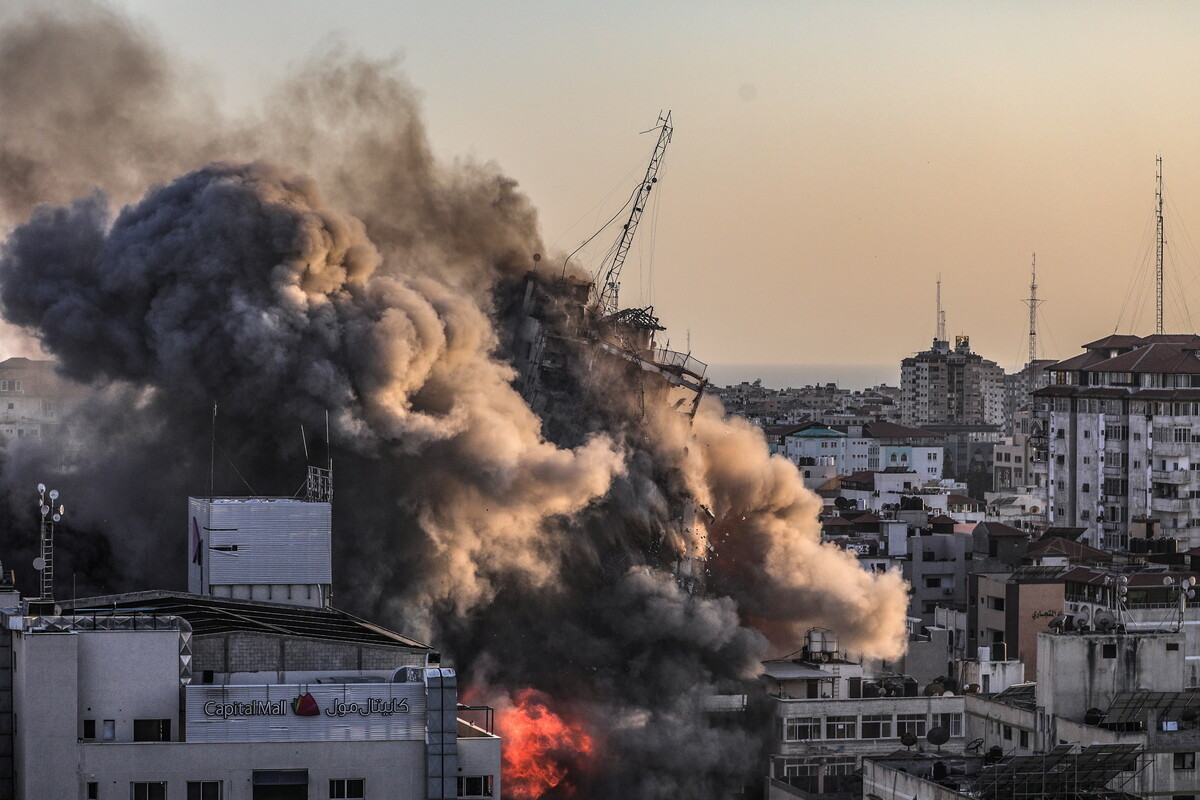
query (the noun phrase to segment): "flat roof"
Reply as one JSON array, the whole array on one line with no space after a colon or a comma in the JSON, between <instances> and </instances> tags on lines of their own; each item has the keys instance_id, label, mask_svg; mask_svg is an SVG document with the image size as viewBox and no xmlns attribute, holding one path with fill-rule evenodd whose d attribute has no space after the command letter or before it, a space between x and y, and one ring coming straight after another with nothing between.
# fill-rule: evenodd
<instances>
[{"instance_id":1,"label":"flat roof","mask_svg":"<svg viewBox=\"0 0 1200 800\"><path fill-rule=\"evenodd\" d=\"M64 612L77 616L109 614L118 611L183 617L191 626L195 635L203 636L237 632L257 633L427 650L433 650L430 646L336 609L307 607L259 601L219 598L182 592L160 591L143 591L130 593L81 598L71 601L58 601Z\"/></svg>"}]
</instances>

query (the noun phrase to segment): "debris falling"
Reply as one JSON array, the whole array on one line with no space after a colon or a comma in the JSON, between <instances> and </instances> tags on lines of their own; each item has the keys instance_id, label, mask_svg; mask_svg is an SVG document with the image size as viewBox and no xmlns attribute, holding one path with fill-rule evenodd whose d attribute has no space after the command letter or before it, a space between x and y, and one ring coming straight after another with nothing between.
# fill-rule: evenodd
<instances>
[{"instance_id":1,"label":"debris falling","mask_svg":"<svg viewBox=\"0 0 1200 800\"><path fill-rule=\"evenodd\" d=\"M326 410L337 479L334 531L338 605L433 642L447 653L482 700L516 699L506 725L573 720L549 764L549 794L573 787L581 797L715 797L761 780L767 723L753 698L758 664L768 651L792 651L812 624L835 628L852 650L889 659L903 651L906 589L897 575L869 576L849 555L819 543L815 500L790 464L770 455L760 433L704 400L686 414L670 395L674 388L619 355L621 343L591 316L578 285L538 271L543 246L531 202L492 164L437 164L426 141L414 92L391 62L372 62L335 50L299 69L253 119L221 119L203 97L177 90L181 74L149 36L112 12L95 6L68 17L30 7L0 26L0 95L8 109L0 159L0 204L11 227L0 256L0 301L5 319L27 333L91 394L65 428L75 437L59 487L72 498L74 537L62 537L63 565L99 592L181 584L186 538L181 532L185 498L206 488L213 403L218 404L218 492L292 495L304 474L299 427L323 431ZM61 441L7 447L0 482L10 502L63 460ZM559 370L539 384L531 351L548 341L558 343ZM28 531L8 527L0 540L7 560L28 549ZM56 114L92 114L94 130L82 118L45 138L37 128ZM742 714L712 713L715 695L742 699ZM37 91L13 53L36 54Z\"/></svg>"}]
</instances>

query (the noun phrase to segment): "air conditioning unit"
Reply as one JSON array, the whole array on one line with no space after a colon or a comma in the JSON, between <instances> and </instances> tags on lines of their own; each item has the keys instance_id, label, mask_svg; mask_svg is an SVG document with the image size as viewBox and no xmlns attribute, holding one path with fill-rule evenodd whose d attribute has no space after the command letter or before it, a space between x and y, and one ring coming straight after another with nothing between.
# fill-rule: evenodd
<instances>
[{"instance_id":1,"label":"air conditioning unit","mask_svg":"<svg viewBox=\"0 0 1200 800\"><path fill-rule=\"evenodd\" d=\"M953 594L953 589L951 588L946 588L948 589L944 589L944 596L952 596Z\"/></svg>"}]
</instances>

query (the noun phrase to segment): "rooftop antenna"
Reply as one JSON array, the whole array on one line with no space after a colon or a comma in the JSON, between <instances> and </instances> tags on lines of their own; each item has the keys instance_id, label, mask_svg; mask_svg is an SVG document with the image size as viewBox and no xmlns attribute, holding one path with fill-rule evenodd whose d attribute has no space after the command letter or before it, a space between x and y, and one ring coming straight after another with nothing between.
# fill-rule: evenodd
<instances>
[{"instance_id":1,"label":"rooftop antenna","mask_svg":"<svg viewBox=\"0 0 1200 800\"><path fill-rule=\"evenodd\" d=\"M1163 312L1164 264L1164 243L1163 188L1162 159L1159 154L1156 158L1156 320L1156 334L1160 335L1164 334Z\"/></svg>"},{"instance_id":2,"label":"rooftop antenna","mask_svg":"<svg viewBox=\"0 0 1200 800\"><path fill-rule=\"evenodd\" d=\"M941 278L941 273L938 272L936 298L936 332L935 337L937 341L946 341L945 313L942 307L941 292L942 281Z\"/></svg>"},{"instance_id":3,"label":"rooftop antenna","mask_svg":"<svg viewBox=\"0 0 1200 800\"><path fill-rule=\"evenodd\" d=\"M217 404L214 400L213 409L210 446L210 473L209 490L210 502L215 498L215 483L214 479L215 471L215 445L216 429L215 429L217 414Z\"/></svg>"},{"instance_id":4,"label":"rooftop antenna","mask_svg":"<svg viewBox=\"0 0 1200 800\"><path fill-rule=\"evenodd\" d=\"M38 502L40 518L39 525L39 532L41 555L33 560L33 567L40 572L40 600L53 600L53 549L55 524L61 521L65 508L61 505L54 509L53 505L60 495L56 489L47 490L45 484L39 483L37 487L39 498Z\"/></svg>"},{"instance_id":5,"label":"rooftop antenna","mask_svg":"<svg viewBox=\"0 0 1200 800\"><path fill-rule=\"evenodd\" d=\"M1037 347L1036 314L1037 308L1043 301L1038 299L1037 294L1036 269L1036 251L1032 257L1032 266L1030 290L1030 297L1024 301L1029 307L1029 344L1028 363L1032 364L1037 358Z\"/></svg>"},{"instance_id":6,"label":"rooftop antenna","mask_svg":"<svg viewBox=\"0 0 1200 800\"><path fill-rule=\"evenodd\" d=\"M307 466L306 497L307 502L332 502L332 461L329 437L329 429L328 410L326 410L326 436L328 468L310 465Z\"/></svg>"}]
</instances>

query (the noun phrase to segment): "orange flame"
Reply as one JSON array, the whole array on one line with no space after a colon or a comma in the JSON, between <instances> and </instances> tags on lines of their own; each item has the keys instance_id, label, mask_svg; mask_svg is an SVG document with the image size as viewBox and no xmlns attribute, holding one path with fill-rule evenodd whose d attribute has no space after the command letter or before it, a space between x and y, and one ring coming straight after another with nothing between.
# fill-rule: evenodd
<instances>
[{"instance_id":1,"label":"orange flame","mask_svg":"<svg viewBox=\"0 0 1200 800\"><path fill-rule=\"evenodd\" d=\"M567 775L569 763L592 753L594 746L592 738L580 725L569 723L548 708L545 695L533 689L523 689L514 697L512 706L498 709L496 723L502 738L502 787L504 796L521 800L535 800L557 786L556 797L570 797L575 787L563 782Z\"/></svg>"}]
</instances>

